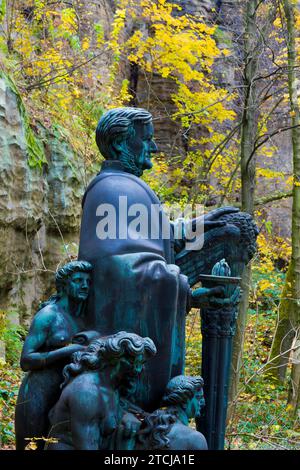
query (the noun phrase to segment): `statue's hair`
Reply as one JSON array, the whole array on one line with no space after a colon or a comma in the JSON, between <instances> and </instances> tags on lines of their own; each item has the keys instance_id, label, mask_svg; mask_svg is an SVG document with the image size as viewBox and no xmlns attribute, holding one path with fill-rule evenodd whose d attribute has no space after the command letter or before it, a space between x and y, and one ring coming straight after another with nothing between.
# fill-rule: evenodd
<instances>
[{"instance_id":1,"label":"statue's hair","mask_svg":"<svg viewBox=\"0 0 300 470\"><path fill-rule=\"evenodd\" d=\"M71 275L77 272L82 272L89 273L93 271L93 266L89 262L85 261L73 261L66 264L56 272L55 276L55 280L57 293L53 295L46 301L41 303L39 307L39 310L50 304L56 303L61 297L65 286L67 281Z\"/></svg>"},{"instance_id":2,"label":"statue's hair","mask_svg":"<svg viewBox=\"0 0 300 470\"><path fill-rule=\"evenodd\" d=\"M203 388L203 379L199 376L195 377L180 375L173 378L168 382L165 393L162 399L162 404L165 406L183 405L184 404L193 397L195 393Z\"/></svg>"},{"instance_id":3,"label":"statue's hair","mask_svg":"<svg viewBox=\"0 0 300 470\"><path fill-rule=\"evenodd\" d=\"M111 148L112 143L120 136L126 139L134 134L134 122L139 121L146 124L152 121L152 115L146 110L141 108L126 107L122 108L118 108L112 109L103 114L98 123L96 130L96 143L101 153L105 159L113 159Z\"/></svg>"},{"instance_id":4,"label":"statue's hair","mask_svg":"<svg viewBox=\"0 0 300 470\"><path fill-rule=\"evenodd\" d=\"M73 354L71 363L65 366L63 370L64 381L61 386L62 388L74 377L85 371L103 369L107 363L113 363L124 355L127 354L134 357L140 354L144 354L146 357L150 357L156 354L156 348L153 342L150 338L146 337L143 338L136 334L122 331L116 334L100 338L92 341L85 351L77 352Z\"/></svg>"},{"instance_id":5,"label":"statue's hair","mask_svg":"<svg viewBox=\"0 0 300 470\"><path fill-rule=\"evenodd\" d=\"M144 423L142 432L139 433L138 438L138 442L142 444L143 448L159 450L168 449L170 441L168 435L173 425L177 420L177 415L175 409L166 410L162 409L158 409L149 415L145 417Z\"/></svg>"}]
</instances>

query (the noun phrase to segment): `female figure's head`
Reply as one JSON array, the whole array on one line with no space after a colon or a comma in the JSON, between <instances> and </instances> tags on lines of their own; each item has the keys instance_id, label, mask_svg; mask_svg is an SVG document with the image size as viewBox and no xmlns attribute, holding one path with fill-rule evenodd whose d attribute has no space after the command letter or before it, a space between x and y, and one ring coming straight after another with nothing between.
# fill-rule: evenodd
<instances>
[{"instance_id":1,"label":"female figure's head","mask_svg":"<svg viewBox=\"0 0 300 470\"><path fill-rule=\"evenodd\" d=\"M203 387L203 379L200 377L195 377L180 375L171 379L168 384L162 400L162 405L169 407L178 407L184 410L188 419L200 416L201 410L204 406Z\"/></svg>"},{"instance_id":2,"label":"female figure's head","mask_svg":"<svg viewBox=\"0 0 300 470\"><path fill-rule=\"evenodd\" d=\"M201 409L204 405L203 390L203 379L200 377L194 377L181 375L173 378L168 382L165 393L162 400L162 407L149 415L145 418L144 427L138 437L138 441L143 448L159 450L170 448L170 432L174 424L186 417L188 419L198 416L200 416ZM182 418L182 410L186 416ZM184 433L180 436L184 440Z\"/></svg>"},{"instance_id":3,"label":"female figure's head","mask_svg":"<svg viewBox=\"0 0 300 470\"><path fill-rule=\"evenodd\" d=\"M86 300L88 296L91 279L92 265L85 261L73 261L68 263L58 270L55 277L57 293L61 294L66 293L71 299L80 301Z\"/></svg>"},{"instance_id":4,"label":"female figure's head","mask_svg":"<svg viewBox=\"0 0 300 470\"><path fill-rule=\"evenodd\" d=\"M56 272L55 279L57 293L49 298L49 300L41 304L39 310L40 310L47 305L55 303L64 296L66 296L71 300L79 303L85 301L88 297L91 281L92 265L86 261L73 261L66 264Z\"/></svg>"},{"instance_id":5,"label":"female figure's head","mask_svg":"<svg viewBox=\"0 0 300 470\"><path fill-rule=\"evenodd\" d=\"M61 387L65 387L72 377L76 376L85 371L102 370L109 366L114 368L121 381L125 377L128 388L131 382L128 378L134 379L141 373L143 364L147 359L156 354L156 348L152 340L148 337L143 338L136 334L122 331L116 334L94 340L85 351L75 353L73 356L73 362L64 368L63 373L65 380Z\"/></svg>"}]
</instances>

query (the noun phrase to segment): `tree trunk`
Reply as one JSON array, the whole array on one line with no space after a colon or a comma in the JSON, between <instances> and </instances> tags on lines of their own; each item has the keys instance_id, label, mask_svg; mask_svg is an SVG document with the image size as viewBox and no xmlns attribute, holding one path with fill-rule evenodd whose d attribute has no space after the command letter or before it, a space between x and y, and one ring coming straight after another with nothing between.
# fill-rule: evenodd
<instances>
[{"instance_id":1,"label":"tree trunk","mask_svg":"<svg viewBox=\"0 0 300 470\"><path fill-rule=\"evenodd\" d=\"M273 29L273 23L276 17L276 4L272 4L267 14L267 19L264 14L258 20L259 8L263 3L259 0L249 0L242 3L244 10L244 22L245 26L244 35L244 78L243 82L245 89L244 107L242 118L240 155L241 157L241 195L242 199L241 209L253 215L255 203L256 165L256 154L255 147L258 131L261 104L262 104L259 94L260 89L257 85L259 75L263 75L262 70L266 66L262 57L262 51L268 38L270 33ZM232 363L231 380L229 395L229 400L230 404L229 408L228 417L230 419L234 407L234 403L237 395L243 356L245 330L247 321L247 314L249 303L249 290L251 282L251 266L248 266L245 270L242 280L243 297L240 303L236 334L234 338Z\"/></svg>"},{"instance_id":2,"label":"tree trunk","mask_svg":"<svg viewBox=\"0 0 300 470\"><path fill-rule=\"evenodd\" d=\"M255 77L257 72L258 60L258 49L256 18L258 0L248 0L245 9L244 55L244 75L245 99L242 119L241 136L241 162L242 210L247 212L253 215L254 207L255 179L255 156L252 155L258 128L258 117L257 94ZM237 328L233 342L233 348L231 378L229 393L229 404L228 417L230 418L233 404L237 394L239 380L242 361L244 338L248 306L249 287L251 279L251 268L250 266L245 269L242 281L242 285L243 295L240 304L237 322Z\"/></svg>"},{"instance_id":3,"label":"tree trunk","mask_svg":"<svg viewBox=\"0 0 300 470\"><path fill-rule=\"evenodd\" d=\"M293 274L292 263L290 263L286 276L285 284L282 293L275 332L269 357L270 365L268 373L273 379L274 381L283 383L286 376L286 372L290 354L290 350L295 336L295 328L291 321L291 319L293 310L292 289L291 290Z\"/></svg>"},{"instance_id":4,"label":"tree trunk","mask_svg":"<svg viewBox=\"0 0 300 470\"><path fill-rule=\"evenodd\" d=\"M298 344L297 331L299 337L300 315L300 126L300 111L297 93L297 84L296 69L297 63L296 40L295 17L295 3L289 0L283 0L283 4L287 25L287 42L288 64L288 78L290 105L291 109L292 129L293 165L293 174L294 178L293 191L292 224L292 254L291 258L292 282L292 306L290 320L292 325L296 328L296 345ZM295 412L299 405L300 381L300 363L297 357L299 350L294 353L294 361L292 365L291 380L291 384L288 401L292 406Z\"/></svg>"}]
</instances>

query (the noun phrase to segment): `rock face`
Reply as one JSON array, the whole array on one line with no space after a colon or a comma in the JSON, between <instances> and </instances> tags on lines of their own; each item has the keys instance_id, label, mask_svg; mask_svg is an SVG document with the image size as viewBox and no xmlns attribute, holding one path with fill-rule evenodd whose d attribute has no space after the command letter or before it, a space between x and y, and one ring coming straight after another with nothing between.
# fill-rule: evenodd
<instances>
[{"instance_id":1,"label":"rock face","mask_svg":"<svg viewBox=\"0 0 300 470\"><path fill-rule=\"evenodd\" d=\"M0 246L0 309L10 312L10 318L16 322L27 323L40 301L45 298L53 287L53 273L59 264L67 260L72 253L76 255L76 245L78 238L81 209L81 200L85 185L83 175L84 170L67 144L59 134L44 130L48 164L41 168L29 168L24 120L18 105L18 97L4 78L0 78Z\"/></svg>"}]
</instances>

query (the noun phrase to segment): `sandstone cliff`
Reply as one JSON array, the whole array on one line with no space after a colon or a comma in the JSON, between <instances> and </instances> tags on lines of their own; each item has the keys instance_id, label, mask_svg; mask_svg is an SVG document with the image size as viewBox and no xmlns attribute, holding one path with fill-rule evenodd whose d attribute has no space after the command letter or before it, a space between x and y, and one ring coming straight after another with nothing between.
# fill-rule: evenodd
<instances>
[{"instance_id":1,"label":"sandstone cliff","mask_svg":"<svg viewBox=\"0 0 300 470\"><path fill-rule=\"evenodd\" d=\"M53 274L59 264L70 258L68 254L76 254L76 247L71 243L77 243L81 209L81 198L85 188L84 168L64 139L59 134L44 130L45 151L47 162L40 167L29 167L28 145L24 120L19 104L20 98L13 90L3 75L0 79L0 231L0 309L10 311L10 318L16 321L27 322L39 303L53 287Z\"/></svg>"}]
</instances>

